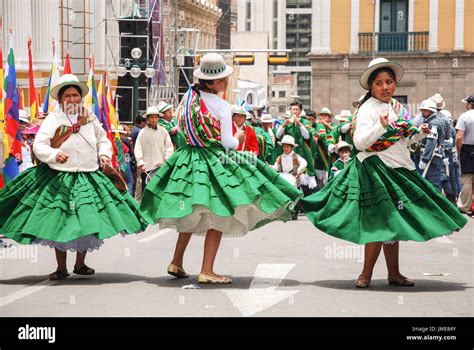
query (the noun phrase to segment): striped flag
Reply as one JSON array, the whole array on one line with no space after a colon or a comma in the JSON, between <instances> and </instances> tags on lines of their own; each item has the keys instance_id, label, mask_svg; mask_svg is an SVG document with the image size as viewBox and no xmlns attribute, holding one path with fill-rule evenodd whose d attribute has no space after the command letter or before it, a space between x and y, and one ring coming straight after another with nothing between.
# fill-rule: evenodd
<instances>
[{"instance_id":1,"label":"striped flag","mask_svg":"<svg viewBox=\"0 0 474 350\"><path fill-rule=\"evenodd\" d=\"M33 71L32 56L32 41L31 37L29 37L28 42L28 46L29 68L29 93L30 115L30 120L31 122L35 120L38 116L38 98L34 83Z\"/></svg>"},{"instance_id":2,"label":"striped flag","mask_svg":"<svg viewBox=\"0 0 474 350\"><path fill-rule=\"evenodd\" d=\"M60 66L60 61L54 46L54 39L53 41L53 60L50 72L50 76L49 78L48 85L43 106L43 113L48 113L52 111L59 106L57 101L50 96L50 92L53 87L58 83L60 76L59 68Z\"/></svg>"},{"instance_id":3,"label":"striped flag","mask_svg":"<svg viewBox=\"0 0 474 350\"><path fill-rule=\"evenodd\" d=\"M89 88L88 94L84 98L84 104L83 102L84 107L88 109L90 112L95 114L100 122L100 109L98 100L98 96L95 84L94 77L94 61L93 57L90 57L90 70L88 78L87 85Z\"/></svg>"},{"instance_id":4,"label":"striped flag","mask_svg":"<svg viewBox=\"0 0 474 350\"><path fill-rule=\"evenodd\" d=\"M116 153L117 167L120 171L123 177L126 173L126 166L124 153L121 139L120 134L117 130L113 135L116 149ZM118 124L119 126L118 118L114 104L114 100L112 96L112 90L107 80L107 101L109 112L109 119L111 123L113 129L118 130Z\"/></svg>"},{"instance_id":5,"label":"striped flag","mask_svg":"<svg viewBox=\"0 0 474 350\"><path fill-rule=\"evenodd\" d=\"M5 167L3 171L3 179L6 183L19 174L17 160L21 160L22 151L21 146L21 134L19 126L19 117L18 94L16 84L16 75L12 33L11 30L7 35L8 38L9 50L7 58L7 75L4 79L4 85L6 93L4 109L6 124L6 132L4 136L7 140L8 145L5 152L7 155Z\"/></svg>"}]
</instances>

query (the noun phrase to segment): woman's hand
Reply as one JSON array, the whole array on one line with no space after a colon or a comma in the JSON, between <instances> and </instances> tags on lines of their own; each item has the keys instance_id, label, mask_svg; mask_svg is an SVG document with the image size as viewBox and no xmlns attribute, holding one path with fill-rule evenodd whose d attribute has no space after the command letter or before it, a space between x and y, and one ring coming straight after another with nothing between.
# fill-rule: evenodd
<instances>
[{"instance_id":1,"label":"woman's hand","mask_svg":"<svg viewBox=\"0 0 474 350\"><path fill-rule=\"evenodd\" d=\"M107 164L111 165L110 158L104 155L101 155L99 158L100 161L100 165L103 166L106 164Z\"/></svg>"},{"instance_id":2,"label":"woman's hand","mask_svg":"<svg viewBox=\"0 0 474 350\"><path fill-rule=\"evenodd\" d=\"M389 113L387 109L385 112L384 110L380 116L380 122L384 128L386 128L388 124Z\"/></svg>"},{"instance_id":3,"label":"woman's hand","mask_svg":"<svg viewBox=\"0 0 474 350\"><path fill-rule=\"evenodd\" d=\"M65 163L68 159L69 157L70 156L65 153L61 151L56 155L56 161L61 164Z\"/></svg>"},{"instance_id":4,"label":"woman's hand","mask_svg":"<svg viewBox=\"0 0 474 350\"><path fill-rule=\"evenodd\" d=\"M240 145L241 144L242 144L244 140L245 134L246 133L242 130L237 130L235 134L234 133L234 137L238 139Z\"/></svg>"},{"instance_id":5,"label":"woman's hand","mask_svg":"<svg viewBox=\"0 0 474 350\"><path fill-rule=\"evenodd\" d=\"M431 132L430 127L429 129L429 124L427 123L423 123L420 127L423 132L423 133L428 134Z\"/></svg>"}]
</instances>

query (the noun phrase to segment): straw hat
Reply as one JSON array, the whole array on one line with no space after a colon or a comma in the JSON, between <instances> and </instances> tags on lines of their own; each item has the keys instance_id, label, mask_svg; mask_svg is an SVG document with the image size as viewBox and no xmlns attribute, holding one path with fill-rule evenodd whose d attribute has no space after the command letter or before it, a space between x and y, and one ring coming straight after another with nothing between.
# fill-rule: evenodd
<instances>
[{"instance_id":1,"label":"straw hat","mask_svg":"<svg viewBox=\"0 0 474 350\"><path fill-rule=\"evenodd\" d=\"M320 117L323 114L329 115L332 119L333 117L333 115L330 109L326 107L323 107L318 114Z\"/></svg>"},{"instance_id":2,"label":"straw hat","mask_svg":"<svg viewBox=\"0 0 474 350\"><path fill-rule=\"evenodd\" d=\"M51 90L51 97L56 100L59 100L59 95L58 97L59 92L63 87L68 86L74 86L78 87L81 92L82 97L86 96L89 90L88 86L84 83L79 81L76 75L72 74L66 74L62 76L61 76L57 85L54 86Z\"/></svg>"},{"instance_id":3,"label":"straw hat","mask_svg":"<svg viewBox=\"0 0 474 350\"><path fill-rule=\"evenodd\" d=\"M419 107L419 110L428 110L434 112L438 111L437 110L437 106L435 101L430 98L430 99L423 100Z\"/></svg>"},{"instance_id":4,"label":"straw hat","mask_svg":"<svg viewBox=\"0 0 474 350\"><path fill-rule=\"evenodd\" d=\"M263 114L260 119L262 123L272 123L276 120L269 114Z\"/></svg>"},{"instance_id":5,"label":"straw hat","mask_svg":"<svg viewBox=\"0 0 474 350\"><path fill-rule=\"evenodd\" d=\"M164 101L161 101L158 105L157 107L159 114L162 114L173 107L173 106L169 104Z\"/></svg>"},{"instance_id":6,"label":"straw hat","mask_svg":"<svg viewBox=\"0 0 474 350\"><path fill-rule=\"evenodd\" d=\"M233 72L233 68L227 65L226 64L222 56L216 53L208 53L201 58L200 65L194 72L194 77L199 78L197 79L214 80L220 79L231 75Z\"/></svg>"},{"instance_id":7,"label":"straw hat","mask_svg":"<svg viewBox=\"0 0 474 350\"><path fill-rule=\"evenodd\" d=\"M437 93L430 97L431 101L432 100L436 103L437 109L443 109L446 107L446 103L445 103L444 99L441 94Z\"/></svg>"},{"instance_id":8,"label":"straw hat","mask_svg":"<svg viewBox=\"0 0 474 350\"><path fill-rule=\"evenodd\" d=\"M368 80L371 74L377 69L385 67L390 68L394 71L397 84L402 79L404 72L403 67L399 64L395 62L391 62L384 58L374 58L369 64L367 69L361 74L360 79L360 85L366 90L370 89L369 85Z\"/></svg>"},{"instance_id":9,"label":"straw hat","mask_svg":"<svg viewBox=\"0 0 474 350\"><path fill-rule=\"evenodd\" d=\"M345 148L349 148L351 151L353 148L353 146L348 143L344 141L340 141L337 145L337 152L339 153L341 149Z\"/></svg>"},{"instance_id":10,"label":"straw hat","mask_svg":"<svg viewBox=\"0 0 474 350\"><path fill-rule=\"evenodd\" d=\"M348 121L351 116L352 118L352 114L350 110L341 110L341 111L337 116L336 114L335 119L339 121L346 122Z\"/></svg>"},{"instance_id":11,"label":"straw hat","mask_svg":"<svg viewBox=\"0 0 474 350\"><path fill-rule=\"evenodd\" d=\"M28 123L29 125L30 121L30 120L26 111L21 109L19 111L19 118L20 122Z\"/></svg>"},{"instance_id":12,"label":"straw hat","mask_svg":"<svg viewBox=\"0 0 474 350\"><path fill-rule=\"evenodd\" d=\"M277 143L280 145L286 144L294 146L294 147L299 145L297 143L296 145L294 138L292 136L288 135L284 135L282 141Z\"/></svg>"},{"instance_id":13,"label":"straw hat","mask_svg":"<svg viewBox=\"0 0 474 350\"><path fill-rule=\"evenodd\" d=\"M116 132L120 133L121 134L125 134L127 133L124 129L123 125L118 125L118 127L119 128L110 130L115 133Z\"/></svg>"}]
</instances>

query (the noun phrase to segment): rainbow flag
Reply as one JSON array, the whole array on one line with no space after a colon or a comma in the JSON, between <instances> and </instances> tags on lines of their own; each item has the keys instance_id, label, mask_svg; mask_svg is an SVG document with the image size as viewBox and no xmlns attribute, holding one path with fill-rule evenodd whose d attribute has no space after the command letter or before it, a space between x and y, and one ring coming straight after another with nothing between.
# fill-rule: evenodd
<instances>
[{"instance_id":1,"label":"rainbow flag","mask_svg":"<svg viewBox=\"0 0 474 350\"><path fill-rule=\"evenodd\" d=\"M43 111L45 114L50 112L54 110L58 106L58 102L50 97L50 90L58 83L60 76L59 68L60 66L60 61L57 52L53 52L53 60L50 72L50 76L49 78L48 85L43 106Z\"/></svg>"},{"instance_id":2,"label":"rainbow flag","mask_svg":"<svg viewBox=\"0 0 474 350\"><path fill-rule=\"evenodd\" d=\"M116 151L117 168L120 170L121 174L125 177L126 173L126 166L124 153L121 140L120 133L116 131L114 134L114 139ZM112 96L112 90L107 80L107 101L109 112L109 119L114 130L118 130L118 126L119 124L118 119L118 115L115 108L114 104L114 100Z\"/></svg>"},{"instance_id":3,"label":"rainbow flag","mask_svg":"<svg viewBox=\"0 0 474 350\"><path fill-rule=\"evenodd\" d=\"M19 117L18 94L16 84L16 77L15 62L13 46L12 34L11 32L7 34L9 46L9 50L7 58L7 75L4 79L4 85L6 93L4 108L6 127L4 138L7 138L7 146L5 153L7 154L5 167L3 170L3 181L7 182L11 180L19 174L17 160L21 161L22 154L21 143L22 140L19 125Z\"/></svg>"},{"instance_id":4,"label":"rainbow flag","mask_svg":"<svg viewBox=\"0 0 474 350\"><path fill-rule=\"evenodd\" d=\"M29 93L30 115L30 120L31 122L35 120L38 116L38 98L34 83L33 69L32 56L31 45L32 47L32 41L31 37L29 37L28 42L28 46L29 68Z\"/></svg>"},{"instance_id":5,"label":"rainbow flag","mask_svg":"<svg viewBox=\"0 0 474 350\"><path fill-rule=\"evenodd\" d=\"M84 107L88 109L92 113L94 113L100 122L100 109L97 92L94 79L94 59L90 56L90 69L87 84L89 88L89 92L84 98L84 104L83 102Z\"/></svg>"},{"instance_id":6,"label":"rainbow flag","mask_svg":"<svg viewBox=\"0 0 474 350\"><path fill-rule=\"evenodd\" d=\"M0 135L5 135L5 127L4 104L4 97L3 90L4 86L3 63L3 54L2 50L3 44L1 36L0 37ZM3 178L2 169L0 169L0 190L4 186L4 182ZM2 137L2 142L6 151L8 146L7 137ZM5 154L0 154L1 159L6 159L9 153L3 153ZM0 32L2 32L2 20L0 17Z\"/></svg>"}]
</instances>

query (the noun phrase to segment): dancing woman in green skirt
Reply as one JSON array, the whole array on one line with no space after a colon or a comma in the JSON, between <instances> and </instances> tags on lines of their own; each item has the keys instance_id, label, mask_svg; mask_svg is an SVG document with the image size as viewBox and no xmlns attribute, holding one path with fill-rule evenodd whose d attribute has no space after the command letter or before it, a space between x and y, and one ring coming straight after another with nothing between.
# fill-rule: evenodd
<instances>
[{"instance_id":1,"label":"dancing woman in green skirt","mask_svg":"<svg viewBox=\"0 0 474 350\"><path fill-rule=\"evenodd\" d=\"M183 267L184 253L192 234L205 236L203 264L197 280L201 283L231 283L231 279L214 272L214 262L222 236L243 236L250 230L274 220L289 220L294 206L302 194L252 153L235 151L245 136L242 130L232 135L231 109L229 104L217 94L226 91L232 71L219 54L207 54L202 58L200 67L193 72L199 83L191 86L177 110L178 121L181 129L186 137L187 145L177 149L158 171L146 188L142 200L140 208L147 219L158 222L161 228L167 227L177 229L179 235L173 259L168 268L168 273L179 278L189 277Z\"/></svg>"},{"instance_id":2,"label":"dancing woman in green skirt","mask_svg":"<svg viewBox=\"0 0 474 350\"><path fill-rule=\"evenodd\" d=\"M388 272L388 282L393 285L402 286L413 286L414 282L402 275L399 269L399 241L425 241L448 234L463 227L467 221L451 203L435 188L415 171L415 167L410 158L408 146L417 142L428 135L430 131L426 123L418 129L413 125L411 117L402 105L393 98L397 84L403 76L403 67L396 63L390 62L383 58L378 58L371 61L368 68L361 74L360 83L363 88L369 91L363 100L353 121L355 128L353 136L355 147L360 151L352 162L322 190L302 200L305 213L311 222L320 230L335 237L352 242L365 245L365 257L363 270L355 285L360 288L369 287L374 266L383 246Z\"/></svg>"},{"instance_id":3,"label":"dancing woman in green skirt","mask_svg":"<svg viewBox=\"0 0 474 350\"><path fill-rule=\"evenodd\" d=\"M109 163L112 152L112 146L96 116L82 109L82 98L88 93L88 87L71 74L61 76L58 84L51 91L51 96L59 102L61 107L48 115L42 124L36 137L33 147L35 155L43 164L26 170L0 190L0 233L22 244L41 244L55 249L57 264L57 270L49 275L50 280L60 280L69 276L66 263L67 250L77 252L74 273L81 275L92 275L96 271L85 264L86 253L100 248L104 239L120 233L126 234L140 232L146 228L146 223L139 213L138 206L127 191L122 192L117 189L109 178L99 171L98 158L101 164Z\"/></svg>"}]
</instances>

